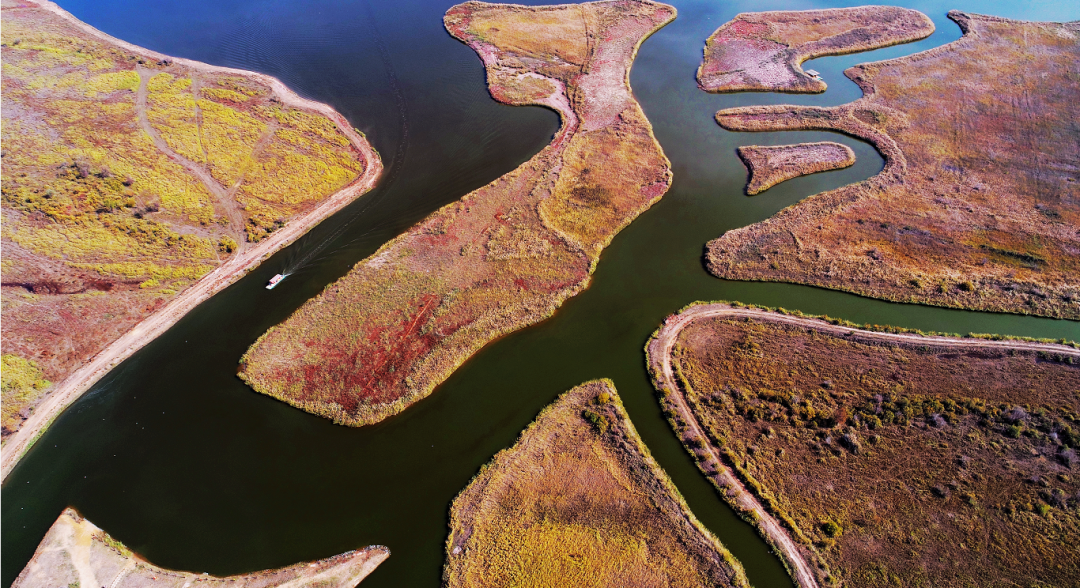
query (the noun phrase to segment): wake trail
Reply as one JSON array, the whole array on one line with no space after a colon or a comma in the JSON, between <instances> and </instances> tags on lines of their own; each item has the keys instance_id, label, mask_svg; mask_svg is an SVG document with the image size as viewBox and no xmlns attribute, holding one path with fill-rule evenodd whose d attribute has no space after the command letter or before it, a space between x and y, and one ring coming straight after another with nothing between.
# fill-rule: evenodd
<instances>
[{"instance_id":1,"label":"wake trail","mask_svg":"<svg viewBox=\"0 0 1080 588\"><path fill-rule=\"evenodd\" d=\"M375 16L369 1L365 0L363 4L366 14L366 23L381 60L386 78L394 97L400 122L401 136L390 162L386 167L388 171L385 182L379 187L377 197L365 199L344 222L299 259L288 262L282 273L287 276L296 273L312 262L331 243L336 241L349 227L355 221L384 199L399 175L407 155L409 144L409 131L407 103L391 59L390 53L377 25ZM352 244L378 227L373 227L327 253L333 253Z\"/></svg>"}]
</instances>

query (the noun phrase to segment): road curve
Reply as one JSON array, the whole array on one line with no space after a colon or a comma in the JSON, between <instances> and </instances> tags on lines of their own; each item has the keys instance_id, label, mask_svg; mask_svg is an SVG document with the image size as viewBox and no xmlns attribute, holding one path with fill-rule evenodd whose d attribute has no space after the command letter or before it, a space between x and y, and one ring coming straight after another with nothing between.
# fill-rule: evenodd
<instances>
[{"instance_id":1,"label":"road curve","mask_svg":"<svg viewBox=\"0 0 1080 588\"><path fill-rule=\"evenodd\" d=\"M54 387L46 399L0 449L0 481L5 480L18 461L59 414L113 368L169 328L196 306L241 278L267 258L303 235L316 225L374 187L383 170L382 160L372 146L343 116L328 105L305 99L296 94L276 78L250 71L214 66L199 62L163 55L114 38L84 23L48 0L26 0L31 4L64 18L88 34L154 61L167 59L200 71L238 75L248 77L271 87L276 97L287 105L316 112L329 118L357 149L364 161L364 172L350 184L325 199L318 207L290 222L254 246L240 252L174 298L159 310L143 320Z\"/></svg>"},{"instance_id":2,"label":"road curve","mask_svg":"<svg viewBox=\"0 0 1080 588\"><path fill-rule=\"evenodd\" d=\"M819 588L815 567L808 559L814 553L795 541L780 522L775 519L722 460L718 448L711 443L690 407L672 365L672 352L681 330L698 320L722 317L743 317L813 328L822 332L874 341L931 344L940 347L1019 349L1048 352L1080 358L1080 350L1063 345L1012 340L999 341L913 334L891 334L831 324L823 319L788 315L773 311L715 303L694 305L668 318L647 344L648 367L656 389L667 392L662 396L665 409L687 424L679 434L683 443L696 441L706 455L694 454L699 466L719 490L727 487L730 501L741 511L749 513L768 542L779 552L798 586L802 588Z\"/></svg>"}]
</instances>

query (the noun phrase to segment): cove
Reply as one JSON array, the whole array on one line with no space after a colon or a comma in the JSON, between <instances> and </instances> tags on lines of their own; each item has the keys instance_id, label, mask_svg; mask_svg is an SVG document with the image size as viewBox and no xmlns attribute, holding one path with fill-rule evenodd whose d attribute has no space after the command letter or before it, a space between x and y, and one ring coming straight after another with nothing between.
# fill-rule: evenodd
<instances>
[{"instance_id":1,"label":"cove","mask_svg":"<svg viewBox=\"0 0 1080 588\"><path fill-rule=\"evenodd\" d=\"M430 397L385 423L359 429L339 427L252 392L235 377L237 360L253 340L386 241L436 208L511 170L546 145L559 123L550 110L502 106L487 96L480 59L442 30L441 17L452 1L294 3L201 0L194 2L61 2L65 10L112 35L166 53L275 75L303 96L328 102L369 136L388 166L380 186L199 308L112 373L58 419L6 481L2 491L3 582L10 585L59 511L70 504L157 566L224 574L285 565L375 543L389 546L393 554L362 586L439 586L449 503L494 453L512 444L521 430L560 393L590 378L613 378L638 431L700 519L740 558L755 586L791 585L785 572L753 530L735 517L696 469L664 421L645 372L642 346L664 317L692 301L722 299L790 308L857 321L952 332L995 332L1029 336L1080 338L1080 325L1072 322L888 303L805 286L720 281L706 273L701 258L705 242L726 230L755 222L811 194L863 179L880 170L882 160L866 143L826 132L740 134L723 131L711 116L728 106L775 103L840 104L860 96L840 72L854 63L903 55L952 41L960 32L944 13L953 8L1027 19L1066 20L1078 18L1077 10L1062 3L903 2L931 16L938 29L927 41L812 62L831 87L821 96L762 94L710 95L697 89L693 78L706 36L738 12L791 8L778 2L674 2L680 17L644 43L631 75L632 86L673 166L675 184L664 198L619 235L603 255L590 288L564 305L552 319L494 342L474 357ZM746 174L733 149L739 144L778 144L837 139L856 150L856 166L792 180L752 198L742 194ZM270 293L262 287L271 275L295 267L288 280ZM812 8L858 4L814 2Z\"/></svg>"}]
</instances>

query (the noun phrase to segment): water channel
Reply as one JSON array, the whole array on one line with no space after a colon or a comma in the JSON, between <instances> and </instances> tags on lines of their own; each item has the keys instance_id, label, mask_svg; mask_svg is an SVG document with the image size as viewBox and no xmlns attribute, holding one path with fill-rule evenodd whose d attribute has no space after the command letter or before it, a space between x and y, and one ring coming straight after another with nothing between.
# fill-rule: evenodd
<instances>
[{"instance_id":1,"label":"water channel","mask_svg":"<svg viewBox=\"0 0 1080 588\"><path fill-rule=\"evenodd\" d=\"M235 375L238 359L252 341L385 242L437 208L515 168L547 144L559 122L550 110L502 106L488 97L479 58L440 26L450 0L373 1L329 0L314 4L280 0L170 0L161 2L62 0L60 5L104 32L160 52L276 75L301 95L329 103L367 134L388 165L379 187L195 311L115 370L61 416L8 478L2 489L2 582L10 585L60 511L69 504L157 566L224 575L286 565L372 544L389 545L393 555L361 586L439 586L450 501L496 452L510 445L537 413L563 391L593 377L613 378L641 435L698 516L741 560L756 587L791 586L786 573L753 529L735 517L693 465L662 418L644 368L642 345L665 316L696 300L736 300L873 323L949 332L990 332L1080 340L1077 322L889 303L811 287L718 280L702 264L703 244L727 230L756 222L809 195L869 177L882 167L882 158L862 141L821 132L738 134L720 130L711 117L721 107L764 103L841 104L860 93L840 72L855 63L904 55L955 40L960 30L944 16L950 8L1035 20L1068 20L1080 17L1080 9L1066 2L902 2L931 16L938 32L923 42L812 62L831 87L818 97L768 94L710 95L697 89L693 78L706 36L738 12L857 5L853 2L675 1L680 17L643 44L630 82L673 166L674 184L664 199L622 232L604 253L590 289L566 303L554 318L488 345L427 399L384 423L358 429L342 428L250 391ZM848 169L793 180L754 197L744 196L745 170L733 151L739 144L778 144L834 139L853 147L859 163ZM287 268L295 272L272 293L262 287L270 276Z\"/></svg>"}]
</instances>

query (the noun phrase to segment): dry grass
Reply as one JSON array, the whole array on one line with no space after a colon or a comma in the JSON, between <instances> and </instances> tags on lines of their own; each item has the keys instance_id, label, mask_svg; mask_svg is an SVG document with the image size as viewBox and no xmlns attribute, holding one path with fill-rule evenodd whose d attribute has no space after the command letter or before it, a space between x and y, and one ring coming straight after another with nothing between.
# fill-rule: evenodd
<instances>
[{"instance_id":1,"label":"dry grass","mask_svg":"<svg viewBox=\"0 0 1080 588\"><path fill-rule=\"evenodd\" d=\"M715 31L706 42L704 61L697 72L700 88L710 92L773 91L800 93L824 92L827 86L824 82L803 72L800 63L816 57L854 53L922 39L935 31L931 20L918 11L896 7L876 6L838 9L742 13Z\"/></svg>"},{"instance_id":2,"label":"dry grass","mask_svg":"<svg viewBox=\"0 0 1080 588\"><path fill-rule=\"evenodd\" d=\"M949 347L929 341L881 341L839 332L822 320L818 326L784 324L767 318L703 318L682 329L673 352L675 367L690 406L725 463L805 548L817 554L832 572L831 582L855 586L1072 586L1080 572L1074 549L1080 537L1080 482L1076 450L1080 443L1080 369L1074 352L1041 352L1018 347L982 348L962 343Z\"/></svg>"},{"instance_id":3,"label":"dry grass","mask_svg":"<svg viewBox=\"0 0 1080 588\"><path fill-rule=\"evenodd\" d=\"M444 584L453 588L472 586L597 586L748 586L741 567L697 520L639 439L610 380L588 382L564 394L528 427L514 446L497 454L452 504Z\"/></svg>"},{"instance_id":4,"label":"dry grass","mask_svg":"<svg viewBox=\"0 0 1080 588\"><path fill-rule=\"evenodd\" d=\"M43 378L43 374L36 363L15 355L6 354L2 355L2 367L0 367L0 391L2 391L2 402L0 402L2 417L0 423L5 431L14 430L22 419L26 418L28 409L36 403L51 383Z\"/></svg>"},{"instance_id":5,"label":"dry grass","mask_svg":"<svg viewBox=\"0 0 1080 588\"><path fill-rule=\"evenodd\" d=\"M59 381L181 291L241 250L246 242L257 241L352 181L364 170L357 151L329 118L281 105L268 85L242 76L205 71L166 60L155 61L94 36L61 17L38 7L5 4L3 11L2 200L4 352L35 362L48 380ZM32 405L5 414L3 439L16 429Z\"/></svg>"},{"instance_id":6,"label":"dry grass","mask_svg":"<svg viewBox=\"0 0 1080 588\"><path fill-rule=\"evenodd\" d=\"M670 184L670 167L626 82L626 73L641 41L674 17L674 9L661 3L624 1L532 8L467 2L448 10L445 27L484 58L492 97L512 105L541 104L559 112L564 123L551 144L519 168L438 211L385 246L261 338L244 355L240 376L258 391L343 424L358 426L382 420L427 395L469 356L494 338L549 317L563 301L586 286L600 252L619 230L661 197Z\"/></svg>"},{"instance_id":7,"label":"dry grass","mask_svg":"<svg viewBox=\"0 0 1080 588\"><path fill-rule=\"evenodd\" d=\"M1074 107L1078 86L1075 65L1080 55L1080 32L1075 24L1027 23L950 12L966 33L958 42L906 58L858 66L846 73L864 89L863 99L833 108L781 106L733 109L717 113L719 123L730 130L837 130L871 141L886 158L885 170L867 181L810 197L761 223L729 232L708 245L709 270L724 278L800 282L898 301L1076 319L1080 317L1080 233L1079 152L1076 148Z\"/></svg>"},{"instance_id":8,"label":"dry grass","mask_svg":"<svg viewBox=\"0 0 1080 588\"><path fill-rule=\"evenodd\" d=\"M381 546L368 547L313 562L229 577L217 577L199 573L168 570L150 564L132 552L120 542L69 508L63 512L49 530L31 559L13 584L14 588L78 587L143 588L157 587L180 588L193 586L226 586L238 588L270 588L280 586L290 588L353 588L389 556L389 550Z\"/></svg>"},{"instance_id":9,"label":"dry grass","mask_svg":"<svg viewBox=\"0 0 1080 588\"><path fill-rule=\"evenodd\" d=\"M748 195L754 195L764 191L784 181L805 175L848 167L856 163L853 151L845 145L833 142L817 142L778 146L743 146L738 148L738 154L748 168L750 175L746 190Z\"/></svg>"}]
</instances>

